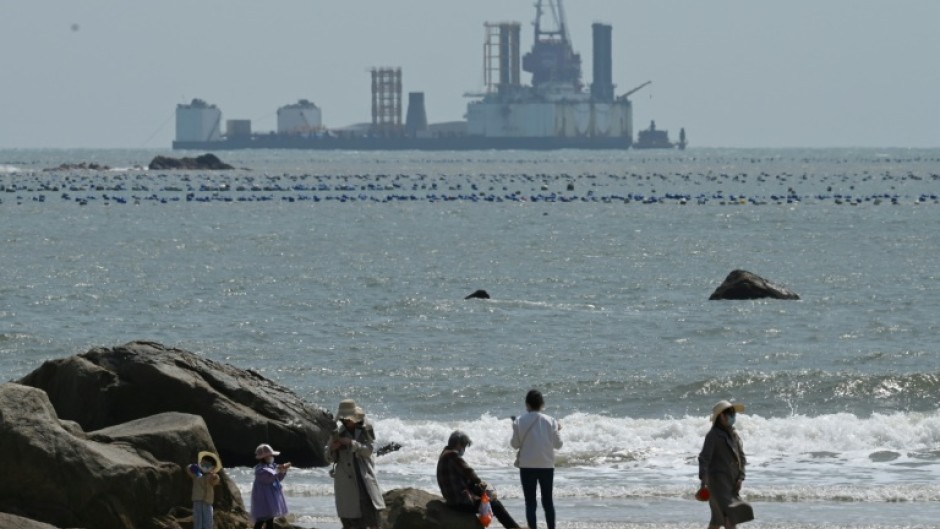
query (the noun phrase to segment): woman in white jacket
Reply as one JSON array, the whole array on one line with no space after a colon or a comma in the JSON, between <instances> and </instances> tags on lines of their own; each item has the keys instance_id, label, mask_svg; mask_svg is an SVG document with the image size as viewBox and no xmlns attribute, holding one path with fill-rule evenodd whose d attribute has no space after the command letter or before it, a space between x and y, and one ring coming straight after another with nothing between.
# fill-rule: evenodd
<instances>
[{"instance_id":1,"label":"woman in white jacket","mask_svg":"<svg viewBox=\"0 0 940 529\"><path fill-rule=\"evenodd\" d=\"M527 413L514 421L511 446L519 450L518 461L521 482L525 500L526 517L529 528L536 529L536 514L537 510L536 487L540 488L542 501L548 529L555 529L555 512L552 495L554 468L554 451L562 447L560 435L561 425L556 419L542 413L544 402L542 394L534 389L528 392L525 399Z\"/></svg>"}]
</instances>

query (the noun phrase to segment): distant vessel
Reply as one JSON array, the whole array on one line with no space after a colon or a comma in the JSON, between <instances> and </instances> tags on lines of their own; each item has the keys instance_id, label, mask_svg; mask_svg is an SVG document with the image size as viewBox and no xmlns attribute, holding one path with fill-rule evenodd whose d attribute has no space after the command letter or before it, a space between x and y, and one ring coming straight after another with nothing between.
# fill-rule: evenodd
<instances>
[{"instance_id":1,"label":"distant vessel","mask_svg":"<svg viewBox=\"0 0 940 529\"><path fill-rule=\"evenodd\" d=\"M679 141L674 143L669 140L668 131L662 130L656 128L655 121L651 121L650 128L639 131L637 141L633 144L633 148L638 149L670 149L677 148L683 151L687 145L686 134L684 128L680 129Z\"/></svg>"},{"instance_id":2,"label":"distant vessel","mask_svg":"<svg viewBox=\"0 0 940 529\"><path fill-rule=\"evenodd\" d=\"M628 97L651 82L649 81L620 96L616 96L612 76L612 26L599 23L593 24L593 81L587 90L581 82L581 58L571 46L562 0L537 0L532 50L520 58L520 23L485 23L484 56L484 91L467 95L474 99L468 104L465 121L428 124L423 92L409 92L406 122L402 123L401 68L376 68L372 70L372 123L331 130L323 126L319 107L306 100L279 108L277 132L252 133L250 120L229 120L222 132L222 111L200 99L177 106L174 149L211 150L262 148L361 150L391 150L564 149L628 149L632 143L632 104ZM532 74L531 86L521 84L521 69Z\"/></svg>"}]
</instances>

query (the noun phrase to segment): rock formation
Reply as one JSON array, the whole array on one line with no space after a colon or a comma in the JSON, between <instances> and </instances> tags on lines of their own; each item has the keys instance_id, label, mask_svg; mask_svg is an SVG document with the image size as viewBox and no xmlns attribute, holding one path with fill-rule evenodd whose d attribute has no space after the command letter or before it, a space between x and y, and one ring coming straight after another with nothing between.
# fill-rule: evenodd
<instances>
[{"instance_id":1,"label":"rock formation","mask_svg":"<svg viewBox=\"0 0 940 529\"><path fill-rule=\"evenodd\" d=\"M799 296L787 288L777 285L754 274L743 270L733 270L724 281L711 295L709 300L743 300L769 298L791 300L800 300Z\"/></svg>"},{"instance_id":2,"label":"rock formation","mask_svg":"<svg viewBox=\"0 0 940 529\"><path fill-rule=\"evenodd\" d=\"M105 171L110 169L110 166L105 165L92 162L81 162L79 163L63 163L56 167L43 169L44 172L63 171Z\"/></svg>"},{"instance_id":3,"label":"rock formation","mask_svg":"<svg viewBox=\"0 0 940 529\"><path fill-rule=\"evenodd\" d=\"M263 442L271 444L283 454L281 458L299 467L326 466L323 449L336 422L328 412L308 405L293 392L255 373L212 361L184 350L168 348L153 342L133 342L116 348L96 348L80 355L48 361L18 382L44 390L60 418L77 422L85 431L97 430L166 412L177 412L198 415L203 417L225 466L254 466L254 447Z\"/></svg>"},{"instance_id":4,"label":"rock formation","mask_svg":"<svg viewBox=\"0 0 940 529\"><path fill-rule=\"evenodd\" d=\"M222 162L219 158L212 154L207 153L193 158L188 157L176 158L158 155L152 160L148 166L150 170L231 170L235 167Z\"/></svg>"},{"instance_id":5,"label":"rock formation","mask_svg":"<svg viewBox=\"0 0 940 529\"><path fill-rule=\"evenodd\" d=\"M101 529L178 529L190 511L192 485L183 466L194 461L198 450L214 449L203 420L193 415L167 414L100 431L86 434L74 423L60 420L45 393L41 390L13 383L0 385L0 464L5 470L4 479L0 480L0 512L7 513L0 521L18 516L60 527L77 527ZM243 528L249 521L235 485L223 472L216 499L217 513L214 527L221 529ZM14 527L46 527L24 523Z\"/></svg>"},{"instance_id":6,"label":"rock formation","mask_svg":"<svg viewBox=\"0 0 940 529\"><path fill-rule=\"evenodd\" d=\"M441 497L418 489L410 488L390 490L383 495L387 508L382 514L385 521L387 529L479 529L483 528L476 515L448 508Z\"/></svg>"}]
</instances>

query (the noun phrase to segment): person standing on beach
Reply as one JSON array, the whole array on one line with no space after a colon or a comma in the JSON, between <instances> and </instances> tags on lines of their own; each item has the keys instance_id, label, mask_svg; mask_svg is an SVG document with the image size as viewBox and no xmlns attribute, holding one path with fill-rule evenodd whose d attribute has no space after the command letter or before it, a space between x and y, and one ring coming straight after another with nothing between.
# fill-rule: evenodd
<instances>
[{"instance_id":1,"label":"person standing on beach","mask_svg":"<svg viewBox=\"0 0 940 529\"><path fill-rule=\"evenodd\" d=\"M198 463L189 465L186 470L193 482L192 496L193 506L193 529L213 529L213 517L214 489L220 482L219 472L223 468L217 454L202 450L197 457Z\"/></svg>"},{"instance_id":2,"label":"person standing on beach","mask_svg":"<svg viewBox=\"0 0 940 529\"><path fill-rule=\"evenodd\" d=\"M536 487L540 488L542 502L548 529L555 529L555 512L552 495L555 460L553 451L561 448L563 443L560 437L561 424L553 418L542 413L544 406L544 399L540 391L533 389L526 394L525 401L527 413L513 421L513 433L510 443L512 447L518 449L517 461L520 472L520 478L525 501L526 517L528 525L531 529L535 529L537 522L536 516L538 504L536 496Z\"/></svg>"},{"instance_id":3,"label":"person standing on beach","mask_svg":"<svg viewBox=\"0 0 940 529\"><path fill-rule=\"evenodd\" d=\"M274 464L274 457L280 454L267 444L261 444L256 448L255 453L256 458L259 462L254 468L255 477L252 488L250 507L251 518L254 522L254 529L274 529L274 518L284 516L288 513L281 482L285 477L291 465L290 463Z\"/></svg>"},{"instance_id":4,"label":"person standing on beach","mask_svg":"<svg viewBox=\"0 0 940 529\"><path fill-rule=\"evenodd\" d=\"M495 491L488 490L488 485L478 477L474 470L467 463L463 458L465 451L472 443L468 435L460 430L455 430L450 436L447 445L439 457L436 473L438 484L447 506L455 510L476 514L480 506L482 494L486 491L490 498L490 504L494 515L505 529L521 529L502 504L496 497Z\"/></svg>"},{"instance_id":5,"label":"person standing on beach","mask_svg":"<svg viewBox=\"0 0 940 529\"><path fill-rule=\"evenodd\" d=\"M336 508L344 529L378 529L380 521L379 511L386 509L381 490L377 482L373 454L375 437L372 426L366 422L363 410L356 405L355 401L348 399L340 402L336 418L341 424L332 434L329 443L326 447L326 458L334 464L331 474L334 480L334 487Z\"/></svg>"},{"instance_id":6,"label":"person standing on beach","mask_svg":"<svg viewBox=\"0 0 940 529\"><path fill-rule=\"evenodd\" d=\"M699 476L702 488L708 490L711 515L708 529L716 529L721 526L732 529L739 523L753 519L753 514L749 505L741 500L739 495L745 476L746 459L742 442L734 428L737 412L743 412L745 408L743 404L723 400L714 405L711 417L712 427L705 438L702 450L699 456Z\"/></svg>"}]
</instances>

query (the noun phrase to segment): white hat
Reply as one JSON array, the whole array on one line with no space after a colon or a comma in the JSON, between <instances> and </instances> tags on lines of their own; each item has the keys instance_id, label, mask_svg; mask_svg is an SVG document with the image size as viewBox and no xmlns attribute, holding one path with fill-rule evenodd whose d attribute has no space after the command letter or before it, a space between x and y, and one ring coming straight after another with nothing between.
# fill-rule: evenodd
<instances>
[{"instance_id":1,"label":"white hat","mask_svg":"<svg viewBox=\"0 0 940 529\"><path fill-rule=\"evenodd\" d=\"M713 408L711 418L711 422L715 421L721 413L730 408L733 408L737 412L742 412L745 410L745 406L740 403L732 403L726 400L720 400Z\"/></svg>"},{"instance_id":2,"label":"white hat","mask_svg":"<svg viewBox=\"0 0 940 529\"><path fill-rule=\"evenodd\" d=\"M272 447L268 444L261 444L256 448L255 453L256 459L262 459L268 456L276 456L281 453L277 451L274 451Z\"/></svg>"}]
</instances>

